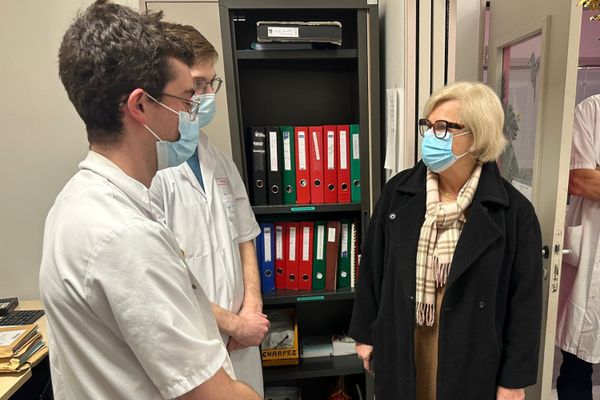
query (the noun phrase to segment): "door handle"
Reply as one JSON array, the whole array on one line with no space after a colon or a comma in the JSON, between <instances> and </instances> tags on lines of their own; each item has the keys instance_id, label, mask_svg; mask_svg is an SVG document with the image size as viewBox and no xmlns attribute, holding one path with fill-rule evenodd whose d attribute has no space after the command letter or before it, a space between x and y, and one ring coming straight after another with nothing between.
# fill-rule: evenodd
<instances>
[{"instance_id":1,"label":"door handle","mask_svg":"<svg viewBox=\"0 0 600 400\"><path fill-rule=\"evenodd\" d=\"M562 252L563 255L569 255L573 254L573 250L571 249L563 249Z\"/></svg>"},{"instance_id":2,"label":"door handle","mask_svg":"<svg viewBox=\"0 0 600 400\"><path fill-rule=\"evenodd\" d=\"M541 253L543 257L543 258L547 259L548 258L550 254L550 250L548 246L546 245L544 245L542 249Z\"/></svg>"}]
</instances>

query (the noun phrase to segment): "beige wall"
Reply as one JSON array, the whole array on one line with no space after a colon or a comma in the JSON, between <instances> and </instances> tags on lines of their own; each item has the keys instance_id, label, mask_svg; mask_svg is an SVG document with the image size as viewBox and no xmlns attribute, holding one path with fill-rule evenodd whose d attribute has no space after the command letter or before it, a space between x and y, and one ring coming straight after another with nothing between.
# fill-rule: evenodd
<instances>
[{"instance_id":1,"label":"beige wall","mask_svg":"<svg viewBox=\"0 0 600 400\"><path fill-rule=\"evenodd\" d=\"M466 80L471 81L481 80L482 49L483 33L483 12L485 9L485 1L481 0L458 0L457 5L456 62L456 81Z\"/></svg>"},{"instance_id":2,"label":"beige wall","mask_svg":"<svg viewBox=\"0 0 600 400\"><path fill-rule=\"evenodd\" d=\"M3 21L0 25L0 50L3 58L0 64L0 131L2 140L0 144L0 185L1 189L0 215L0 297L17 296L22 299L38 298L38 276L41 253L43 229L45 217L57 194L76 170L78 162L86 155L87 141L83 125L68 99L58 78L57 65L57 51L63 34L75 15L77 10L91 4L91 0L36 1L32 0L2 0ZM138 8L140 2L132 0L113 0L116 2Z\"/></svg>"}]
</instances>

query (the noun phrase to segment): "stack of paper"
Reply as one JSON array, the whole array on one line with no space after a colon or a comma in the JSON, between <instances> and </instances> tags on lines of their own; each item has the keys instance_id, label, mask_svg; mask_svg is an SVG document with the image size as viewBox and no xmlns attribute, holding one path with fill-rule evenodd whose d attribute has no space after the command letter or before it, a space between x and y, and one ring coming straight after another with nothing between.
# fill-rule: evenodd
<instances>
[{"instance_id":1,"label":"stack of paper","mask_svg":"<svg viewBox=\"0 0 600 400\"><path fill-rule=\"evenodd\" d=\"M0 373L9 373L20 372L26 370L30 367L30 363L34 361L45 347L43 340L37 325L26 325L20 326L0 327Z\"/></svg>"},{"instance_id":2,"label":"stack of paper","mask_svg":"<svg viewBox=\"0 0 600 400\"><path fill-rule=\"evenodd\" d=\"M355 341L351 338L347 336L341 336L334 335L332 338L332 350L333 348L332 355L335 356L339 356L352 354L356 354Z\"/></svg>"},{"instance_id":3,"label":"stack of paper","mask_svg":"<svg viewBox=\"0 0 600 400\"><path fill-rule=\"evenodd\" d=\"M324 357L328 357L332 355L332 344L330 336L306 336L302 338L302 353L301 357L303 358Z\"/></svg>"}]
</instances>

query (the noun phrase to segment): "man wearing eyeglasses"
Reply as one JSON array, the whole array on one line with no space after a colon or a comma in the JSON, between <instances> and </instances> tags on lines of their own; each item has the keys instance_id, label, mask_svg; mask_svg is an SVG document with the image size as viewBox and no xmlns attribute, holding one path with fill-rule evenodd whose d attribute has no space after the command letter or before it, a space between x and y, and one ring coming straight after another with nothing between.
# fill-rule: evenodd
<instances>
[{"instance_id":1,"label":"man wearing eyeglasses","mask_svg":"<svg viewBox=\"0 0 600 400\"><path fill-rule=\"evenodd\" d=\"M208 300L185 262L175 236L154 213L148 189L157 170L183 163L193 152L197 143L199 103L196 99L190 69L193 62L193 51L188 45L167 41L159 13L141 14L127 7L97 0L76 18L63 37L59 52L59 76L72 103L85 124L90 151L77 172L62 189L46 219L40 275L40 293L48 317L50 358L54 395L57 400L106 399L258 400L259 396L249 386L236 381L228 353L222 342Z\"/></svg>"},{"instance_id":2,"label":"man wearing eyeglasses","mask_svg":"<svg viewBox=\"0 0 600 400\"><path fill-rule=\"evenodd\" d=\"M164 213L164 221L175 234L185 254L186 262L210 301L224 343L229 351L237 379L248 384L262 396L263 390L261 361L258 347L268 330L269 323L262 311L262 300L260 290L260 279L253 239L261 232L253 214L243 182L233 161L210 143L206 134L199 130L199 143L192 156L180 166L159 171L151 186L152 199ZM198 120L201 128L210 123L216 110L215 95L221 87L222 80L216 76L214 65L218 55L214 47L194 27L165 23L167 32L173 42L181 41L190 43L194 49L195 59L191 71L199 107Z\"/></svg>"}]
</instances>

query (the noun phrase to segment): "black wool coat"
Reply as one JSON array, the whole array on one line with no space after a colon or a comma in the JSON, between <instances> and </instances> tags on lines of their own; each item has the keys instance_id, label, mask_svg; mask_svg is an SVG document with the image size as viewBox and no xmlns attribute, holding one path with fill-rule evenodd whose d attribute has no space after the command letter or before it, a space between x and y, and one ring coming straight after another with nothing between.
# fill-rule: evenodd
<instances>
[{"instance_id":1,"label":"black wool coat","mask_svg":"<svg viewBox=\"0 0 600 400\"><path fill-rule=\"evenodd\" d=\"M481 177L455 250L439 318L439 329L437 381L437 400L496 400L496 387L522 388L536 383L542 307L542 267L540 226L531 203L501 176L495 163L485 163L482 169ZM357 342L374 345L375 394L378 400L415 399L415 373L414 350L416 248L426 209L426 166L421 162L413 168L399 173L386 184L376 206L364 241L355 301L349 333Z\"/></svg>"}]
</instances>

